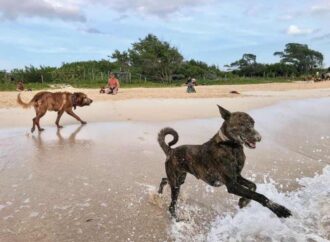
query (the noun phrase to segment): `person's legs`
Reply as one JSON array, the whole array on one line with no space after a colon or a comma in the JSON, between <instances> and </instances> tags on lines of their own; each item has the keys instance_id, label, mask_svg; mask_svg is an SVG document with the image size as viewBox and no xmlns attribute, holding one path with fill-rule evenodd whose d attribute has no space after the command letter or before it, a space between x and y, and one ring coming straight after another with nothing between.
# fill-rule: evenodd
<instances>
[{"instance_id":1,"label":"person's legs","mask_svg":"<svg viewBox=\"0 0 330 242\"><path fill-rule=\"evenodd\" d=\"M192 93L196 92L193 86L192 85L188 85L187 89L187 93Z\"/></svg>"},{"instance_id":2,"label":"person's legs","mask_svg":"<svg viewBox=\"0 0 330 242\"><path fill-rule=\"evenodd\" d=\"M111 92L111 88L105 88L105 93L107 94L111 94L112 90Z\"/></svg>"},{"instance_id":3,"label":"person's legs","mask_svg":"<svg viewBox=\"0 0 330 242\"><path fill-rule=\"evenodd\" d=\"M118 88L116 86L114 89L113 87L112 94L115 95L118 93Z\"/></svg>"}]
</instances>

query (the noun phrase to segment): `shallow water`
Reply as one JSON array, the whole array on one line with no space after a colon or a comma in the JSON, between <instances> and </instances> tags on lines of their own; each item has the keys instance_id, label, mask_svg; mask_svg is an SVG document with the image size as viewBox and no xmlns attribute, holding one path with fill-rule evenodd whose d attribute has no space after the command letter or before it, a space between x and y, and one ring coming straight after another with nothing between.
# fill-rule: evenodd
<instances>
[{"instance_id":1,"label":"shallow water","mask_svg":"<svg viewBox=\"0 0 330 242\"><path fill-rule=\"evenodd\" d=\"M278 219L268 210L253 201L246 209L239 210L237 204L238 198L227 193L224 187L215 189L189 176L183 186L178 207L179 216L188 221L177 223L172 222L167 213L167 207L170 201L169 190L165 189L163 197L157 196L155 192L161 179L164 175L164 155L156 141L157 132L164 126L171 126L181 134L179 144L206 142L219 128L222 119L189 120L172 123L149 123L129 122L91 123L85 126L72 125L58 131L53 127L47 127L43 133L30 135L27 128L5 129L0 130L0 241L144 241L229 241L293 241L329 239L330 224L329 217L329 167L325 168L330 162L330 109L330 98L287 102L267 108L255 110L250 112L256 121L256 127L264 138L255 150L246 150L247 160L243 173L248 178L259 183L258 191L263 192L270 198L285 205L293 211L293 217L286 220Z\"/></svg>"}]
</instances>

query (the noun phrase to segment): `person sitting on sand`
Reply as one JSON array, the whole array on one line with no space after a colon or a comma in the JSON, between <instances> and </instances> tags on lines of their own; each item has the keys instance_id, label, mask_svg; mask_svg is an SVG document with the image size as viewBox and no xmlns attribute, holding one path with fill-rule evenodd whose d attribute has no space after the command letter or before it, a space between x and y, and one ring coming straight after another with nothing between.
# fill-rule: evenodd
<instances>
[{"instance_id":1,"label":"person sitting on sand","mask_svg":"<svg viewBox=\"0 0 330 242\"><path fill-rule=\"evenodd\" d=\"M196 80L193 78L189 77L186 83L187 87L187 93L196 93L196 91L194 87L196 84Z\"/></svg>"},{"instance_id":2,"label":"person sitting on sand","mask_svg":"<svg viewBox=\"0 0 330 242\"><path fill-rule=\"evenodd\" d=\"M22 80L18 81L18 82L16 86L16 90L19 91L24 91L25 90L23 81Z\"/></svg>"},{"instance_id":3,"label":"person sitting on sand","mask_svg":"<svg viewBox=\"0 0 330 242\"><path fill-rule=\"evenodd\" d=\"M116 95L118 92L120 85L119 81L115 76L113 73L110 73L108 81L108 85L106 89L105 88L105 93L110 94Z\"/></svg>"}]
</instances>

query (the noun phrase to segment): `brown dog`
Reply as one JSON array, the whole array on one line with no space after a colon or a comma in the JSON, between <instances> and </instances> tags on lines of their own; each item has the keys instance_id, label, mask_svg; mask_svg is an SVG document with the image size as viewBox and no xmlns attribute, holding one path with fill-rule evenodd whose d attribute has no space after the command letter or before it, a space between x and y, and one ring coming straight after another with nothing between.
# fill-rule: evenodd
<instances>
[{"instance_id":1,"label":"brown dog","mask_svg":"<svg viewBox=\"0 0 330 242\"><path fill-rule=\"evenodd\" d=\"M92 99L88 98L86 94L79 92L73 94L68 92L56 92L54 93L45 91L38 93L33 97L29 103L24 103L21 98L19 93L16 101L24 108L28 108L33 105L35 109L36 113L36 117L32 119L33 125L30 132L34 132L36 125L39 131L43 131L44 129L40 127L39 120L44 116L47 111L54 111L58 112L57 118L55 123L59 129L63 127L59 123L60 119L64 112L65 112L75 118L83 124L86 124L86 122L81 120L73 111L72 108L76 109L77 106L81 107L90 105L93 101Z\"/></svg>"}]
</instances>

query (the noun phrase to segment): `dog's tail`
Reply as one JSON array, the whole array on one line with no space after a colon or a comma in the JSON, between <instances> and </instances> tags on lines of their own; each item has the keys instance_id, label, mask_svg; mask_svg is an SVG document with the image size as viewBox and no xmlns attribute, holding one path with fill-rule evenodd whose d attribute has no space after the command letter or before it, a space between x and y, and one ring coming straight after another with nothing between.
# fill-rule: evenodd
<instances>
[{"instance_id":1,"label":"dog's tail","mask_svg":"<svg viewBox=\"0 0 330 242\"><path fill-rule=\"evenodd\" d=\"M168 154L171 149L171 146L177 143L179 138L179 136L177 132L173 129L168 127L161 130L158 135L158 140L159 144L165 153L166 154ZM165 136L169 134L173 136L173 140L166 144L165 140Z\"/></svg>"},{"instance_id":2,"label":"dog's tail","mask_svg":"<svg viewBox=\"0 0 330 242\"><path fill-rule=\"evenodd\" d=\"M23 102L21 98L20 94L18 94L17 99L17 103L23 107L23 108L27 108L31 107L32 103L33 105L34 99L34 98L28 103Z\"/></svg>"}]
</instances>

